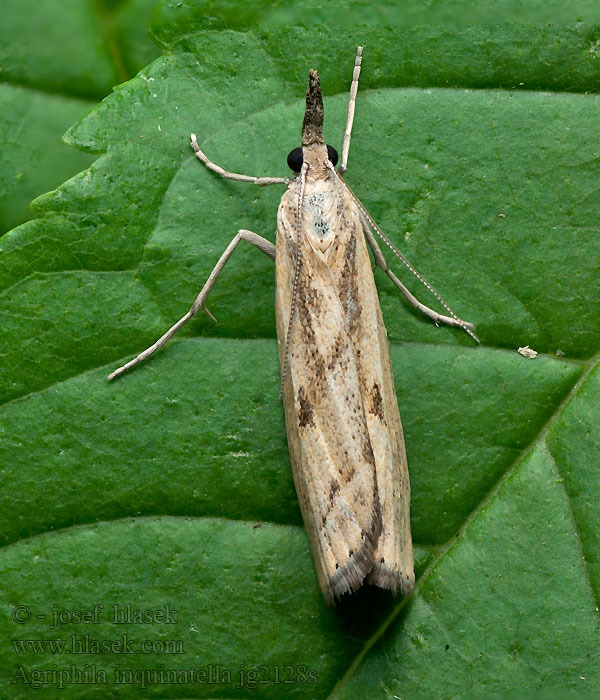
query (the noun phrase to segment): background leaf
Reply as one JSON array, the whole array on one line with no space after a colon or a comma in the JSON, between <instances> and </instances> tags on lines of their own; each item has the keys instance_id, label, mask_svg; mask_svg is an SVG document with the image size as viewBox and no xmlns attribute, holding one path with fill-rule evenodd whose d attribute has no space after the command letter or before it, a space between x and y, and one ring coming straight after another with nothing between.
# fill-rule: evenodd
<instances>
[{"instance_id":1,"label":"background leaf","mask_svg":"<svg viewBox=\"0 0 600 700\"><path fill-rule=\"evenodd\" d=\"M0 234L31 218L29 204L32 198L54 187L91 164L93 157L64 145L60 139L67 128L84 115L117 84L131 77L160 53L147 35L147 27L155 0L97 0L5 0L0 9Z\"/></svg>"},{"instance_id":2,"label":"background leaf","mask_svg":"<svg viewBox=\"0 0 600 700\"><path fill-rule=\"evenodd\" d=\"M170 2L158 9L153 30L166 53L111 95L68 132L68 142L100 157L88 170L33 203L36 217L0 240L2 435L0 622L2 696L29 697L35 673L89 664L84 682L46 680L45 697L401 697L454 698L514 692L598 693L598 641L598 329L599 99L596 56L598 27L593 24L390 27L389 18L367 27L351 25L365 7L352 4L340 30L334 11L305 5L306 22L284 23L285 10ZM410 465L418 586L408 601L367 589L328 610L318 589L293 489L278 390L271 262L249 247L237 249L209 300L219 324L197 317L159 356L113 385L106 384L107 373L142 349L185 312L219 255L240 226L273 238L279 192L221 180L200 166L188 146L191 130L214 161L239 172L284 175L286 154L298 144L307 69L318 67L325 93L326 137L339 147L355 45L366 46L348 180L382 227L463 318L476 322L481 348L457 331L436 327L411 310L381 274L376 277L389 336ZM153 624L118 625L112 607L155 611ZM73 635L123 644L84 655L69 652ZM52 629L53 612L98 609L98 622L79 623L66 612ZM65 642L65 649L23 645L27 640ZM541 353L533 362L515 351L526 343Z\"/></svg>"}]
</instances>

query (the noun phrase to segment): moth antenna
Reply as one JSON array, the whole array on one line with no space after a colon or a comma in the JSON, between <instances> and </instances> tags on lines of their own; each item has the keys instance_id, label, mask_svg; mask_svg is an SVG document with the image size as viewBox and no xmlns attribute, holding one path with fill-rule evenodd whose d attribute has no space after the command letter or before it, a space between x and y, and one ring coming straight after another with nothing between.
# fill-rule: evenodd
<instances>
[{"instance_id":1,"label":"moth antenna","mask_svg":"<svg viewBox=\"0 0 600 700\"><path fill-rule=\"evenodd\" d=\"M281 374L280 387L278 400L281 400L287 372L289 347L290 343L293 320L296 308L297 290L301 264L301 239L302 209L306 177L306 173L308 166L304 163L301 170L301 184L298 202L297 215L297 227L296 250L295 270L293 283L289 318L284 349L284 359Z\"/></svg>"},{"instance_id":2,"label":"moth antenna","mask_svg":"<svg viewBox=\"0 0 600 700\"><path fill-rule=\"evenodd\" d=\"M359 209L365 217L373 229L382 240L408 269L430 292L448 312L454 319L461 322L459 326L479 344L480 340L461 320L433 287L412 265L404 256L382 232L365 208L342 178L338 174L332 165L328 162L328 167L334 174L340 183L344 186Z\"/></svg>"}]
</instances>

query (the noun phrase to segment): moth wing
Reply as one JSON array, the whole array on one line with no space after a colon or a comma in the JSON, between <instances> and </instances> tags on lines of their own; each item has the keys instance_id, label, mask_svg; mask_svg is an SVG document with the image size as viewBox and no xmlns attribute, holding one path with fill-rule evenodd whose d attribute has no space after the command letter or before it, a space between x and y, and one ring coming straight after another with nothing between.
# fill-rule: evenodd
<instances>
[{"instance_id":1,"label":"moth wing","mask_svg":"<svg viewBox=\"0 0 600 700\"><path fill-rule=\"evenodd\" d=\"M361 390L363 394L371 444L375 457L377 482L382 518L382 529L368 581L377 586L407 595L412 592L414 585L414 569L410 519L410 484L402 426L396 396L387 335L383 320L364 236L362 236L357 250L356 279L356 296L361 299L362 314L359 323L365 326L360 333L354 333L356 345L363 360L360 364L359 373Z\"/></svg>"},{"instance_id":2,"label":"moth wing","mask_svg":"<svg viewBox=\"0 0 600 700\"><path fill-rule=\"evenodd\" d=\"M289 446L297 492L320 583L325 599L330 603L345 592L358 590L371 570L381 529L381 519L375 462L359 384L359 371L353 346L346 324L345 312L330 269L319 253L303 240L301 265L297 291L296 312L287 359L287 375L283 390L283 397ZM276 263L277 270L276 305L280 358L283 366L294 275L295 247L290 238L293 222L282 201L278 223Z\"/></svg>"},{"instance_id":3,"label":"moth wing","mask_svg":"<svg viewBox=\"0 0 600 700\"><path fill-rule=\"evenodd\" d=\"M358 383L371 446L375 459L377 486L382 522L382 527L368 581L377 586L406 594L412 592L414 585L414 570L410 520L410 487L403 433L395 390L387 337L365 238L363 218L357 205L344 187L338 191L342 223L336 233L336 244L332 249L328 262L332 277L328 284L334 286L344 311L345 328L352 342L358 370Z\"/></svg>"}]
</instances>

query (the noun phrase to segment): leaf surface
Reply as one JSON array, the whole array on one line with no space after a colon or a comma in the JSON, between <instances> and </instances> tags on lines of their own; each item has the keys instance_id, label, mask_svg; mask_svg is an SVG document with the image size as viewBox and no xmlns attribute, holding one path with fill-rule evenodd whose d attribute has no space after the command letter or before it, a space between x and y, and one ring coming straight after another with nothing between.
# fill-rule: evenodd
<instances>
[{"instance_id":1,"label":"leaf surface","mask_svg":"<svg viewBox=\"0 0 600 700\"><path fill-rule=\"evenodd\" d=\"M143 66L158 55L157 48L146 35L154 0L131 0L117 4L92 0L4 0L0 11L0 234L31 218L29 203L36 196L58 185L94 162L90 155L64 145L60 140L66 129L83 116L117 84L131 77Z\"/></svg>"},{"instance_id":2,"label":"leaf surface","mask_svg":"<svg viewBox=\"0 0 600 700\"><path fill-rule=\"evenodd\" d=\"M198 5L163 4L154 30L169 51L106 99L68 133L69 142L101 156L88 170L34 202L36 218L0 239L2 412L0 416L1 581L2 682L9 697L28 697L34 690L18 674L93 663L108 679L44 687L45 697L324 697L461 698L473 693L598 692L598 412L598 253L600 102L594 92L593 27L556 28L492 27L456 31L424 26L409 34L376 28L336 32L326 24L316 37L301 26L231 30L214 20L211 28L195 22ZM325 90L326 140L340 147L355 44L366 45L347 180L382 228L461 316L476 323L481 347L453 329L437 328L413 311L381 274L375 273L390 342L411 473L413 534L417 548L417 590L407 602L368 589L328 610L318 589L293 489L278 390L271 261L249 246L237 248L207 303L219 323L197 317L152 361L111 385L106 374L147 346L186 311L224 248L241 226L273 239L279 190L220 180L201 166L187 144L192 130L208 155L225 168L252 174L284 175L287 152L298 144L307 69L317 66ZM134 645L145 639L163 642L144 654L115 651L84 655L10 645L10 640L69 640L72 634L117 641L125 631ZM120 626L111 618L113 607L164 611L166 603L178 611L176 623ZM52 630L52 612L104 605L96 626L67 619ZM190 668L218 674L213 682L182 675L175 681L141 674L153 668L181 672ZM534 361L515 352L525 344L541 353ZM138 673L129 683L115 681L119 668ZM15 605L28 608L31 620L14 620ZM406 272L402 279L425 301L425 294ZM169 652L163 644L180 641L183 653Z\"/></svg>"}]
</instances>

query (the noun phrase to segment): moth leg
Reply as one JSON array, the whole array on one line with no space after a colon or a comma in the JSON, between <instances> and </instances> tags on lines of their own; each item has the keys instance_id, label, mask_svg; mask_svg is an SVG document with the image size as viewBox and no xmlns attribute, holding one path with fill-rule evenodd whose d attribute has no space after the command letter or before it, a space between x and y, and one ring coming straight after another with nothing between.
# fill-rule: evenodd
<instances>
[{"instance_id":1,"label":"moth leg","mask_svg":"<svg viewBox=\"0 0 600 700\"><path fill-rule=\"evenodd\" d=\"M370 247L373 253L376 265L381 268L404 295L412 306L419 310L430 318L437 324L442 323L452 326L462 328L479 342L472 332L474 325L470 323L457 318L443 315L428 307L419 301L402 283L391 270L369 226L363 222L363 231Z\"/></svg>"},{"instance_id":2,"label":"moth leg","mask_svg":"<svg viewBox=\"0 0 600 700\"><path fill-rule=\"evenodd\" d=\"M276 184L289 184L290 178L264 177L259 177L237 174L225 170L211 161L203 152L198 145L196 135L191 133L191 146L194 150L196 155L209 169L227 179L252 183L261 186Z\"/></svg>"},{"instance_id":3,"label":"moth leg","mask_svg":"<svg viewBox=\"0 0 600 700\"><path fill-rule=\"evenodd\" d=\"M351 85L346 128L344 134L342 148L342 155L341 164L338 171L341 176L346 171L353 123L358 85L362 59L362 47L358 46L353 73L353 77Z\"/></svg>"},{"instance_id":4,"label":"moth leg","mask_svg":"<svg viewBox=\"0 0 600 700\"><path fill-rule=\"evenodd\" d=\"M188 312L151 346L127 363L113 372L108 377L109 381L117 377L140 363L166 344L171 337L191 318L196 314L198 310L202 309L215 321L214 316L203 306L215 282L240 241L244 240L254 245L269 257L275 260L275 245L259 235L248 230L240 229L236 235L223 253Z\"/></svg>"}]
</instances>

